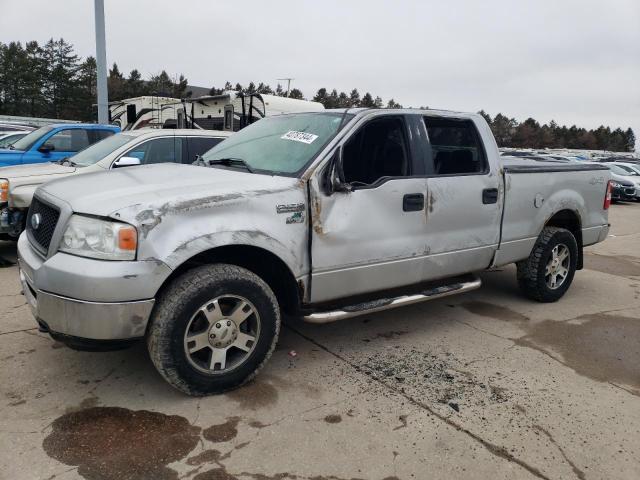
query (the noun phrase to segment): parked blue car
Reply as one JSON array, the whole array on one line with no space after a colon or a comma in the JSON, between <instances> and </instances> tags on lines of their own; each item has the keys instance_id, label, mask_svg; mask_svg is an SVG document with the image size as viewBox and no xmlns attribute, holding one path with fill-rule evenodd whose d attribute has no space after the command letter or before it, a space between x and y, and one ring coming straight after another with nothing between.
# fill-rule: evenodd
<instances>
[{"instance_id":1,"label":"parked blue car","mask_svg":"<svg viewBox=\"0 0 640 480\"><path fill-rule=\"evenodd\" d=\"M31 132L13 144L7 149L0 149L0 167L35 163L54 162L73 155L92 144L119 132L120 128L112 125L92 124L81 124L54 124L45 126Z\"/></svg>"}]
</instances>

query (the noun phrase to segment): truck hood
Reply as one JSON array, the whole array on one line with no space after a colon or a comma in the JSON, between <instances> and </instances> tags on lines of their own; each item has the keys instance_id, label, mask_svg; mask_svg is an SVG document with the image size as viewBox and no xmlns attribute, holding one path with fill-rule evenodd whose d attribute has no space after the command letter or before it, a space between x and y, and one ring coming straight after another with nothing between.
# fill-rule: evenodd
<instances>
[{"instance_id":1,"label":"truck hood","mask_svg":"<svg viewBox=\"0 0 640 480\"><path fill-rule=\"evenodd\" d=\"M54 180L43 185L39 189L68 203L74 212L115 218L137 224L147 215L157 215L210 207L214 205L246 198L277 193L296 188L299 182L296 178L265 175L227 169L178 164L166 163L76 175Z\"/></svg>"},{"instance_id":2,"label":"truck hood","mask_svg":"<svg viewBox=\"0 0 640 480\"><path fill-rule=\"evenodd\" d=\"M3 168L0 172L0 178L5 178L10 180L13 178L19 178L35 176L66 174L73 173L76 169L75 167L65 166L54 163L48 162L46 163L41 163L21 165Z\"/></svg>"}]
</instances>

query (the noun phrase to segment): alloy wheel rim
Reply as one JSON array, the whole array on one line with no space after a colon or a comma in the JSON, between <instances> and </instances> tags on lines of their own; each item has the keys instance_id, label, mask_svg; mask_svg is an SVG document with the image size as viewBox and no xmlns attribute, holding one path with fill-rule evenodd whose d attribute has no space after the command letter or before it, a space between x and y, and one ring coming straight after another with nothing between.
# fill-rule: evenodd
<instances>
[{"instance_id":1,"label":"alloy wheel rim","mask_svg":"<svg viewBox=\"0 0 640 480\"><path fill-rule=\"evenodd\" d=\"M214 375L226 373L237 368L247 360L255 348L260 334L260 318L256 308L248 299L235 295L226 294L214 298L202 305L190 319L184 334L184 349L187 359L192 366L201 372Z\"/></svg>"},{"instance_id":2,"label":"alloy wheel rim","mask_svg":"<svg viewBox=\"0 0 640 480\"><path fill-rule=\"evenodd\" d=\"M545 280L547 287L553 290L560 288L566 280L569 274L571 258L569 248L564 244L557 244L552 250L551 255L547 263L545 271Z\"/></svg>"}]
</instances>

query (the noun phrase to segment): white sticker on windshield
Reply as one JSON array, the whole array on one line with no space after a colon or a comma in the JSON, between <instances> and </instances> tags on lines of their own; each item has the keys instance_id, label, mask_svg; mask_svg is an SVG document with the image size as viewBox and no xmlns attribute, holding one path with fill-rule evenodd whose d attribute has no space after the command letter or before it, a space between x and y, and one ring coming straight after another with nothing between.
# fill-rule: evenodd
<instances>
[{"instance_id":1,"label":"white sticker on windshield","mask_svg":"<svg viewBox=\"0 0 640 480\"><path fill-rule=\"evenodd\" d=\"M319 136L309 133L296 131L289 131L280 138L283 139L301 142L306 144L310 144L314 142Z\"/></svg>"}]
</instances>

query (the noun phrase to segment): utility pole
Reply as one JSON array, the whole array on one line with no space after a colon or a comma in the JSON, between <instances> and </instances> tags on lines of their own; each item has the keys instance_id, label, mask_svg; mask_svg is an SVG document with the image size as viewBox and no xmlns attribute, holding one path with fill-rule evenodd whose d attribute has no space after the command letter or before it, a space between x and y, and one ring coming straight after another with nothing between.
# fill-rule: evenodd
<instances>
[{"instance_id":1,"label":"utility pole","mask_svg":"<svg viewBox=\"0 0 640 480\"><path fill-rule=\"evenodd\" d=\"M281 78L276 80L283 81L287 81L287 87L286 96L289 97L290 89L290 85L292 80L296 80L293 78Z\"/></svg>"},{"instance_id":2,"label":"utility pole","mask_svg":"<svg viewBox=\"0 0 640 480\"><path fill-rule=\"evenodd\" d=\"M98 122L102 124L107 124L109 120L108 117L108 102L107 79L106 54L105 28L104 7L104 0L94 0L95 18L96 52L97 74L97 94L98 116Z\"/></svg>"}]
</instances>

